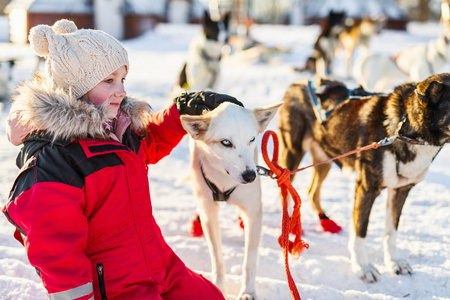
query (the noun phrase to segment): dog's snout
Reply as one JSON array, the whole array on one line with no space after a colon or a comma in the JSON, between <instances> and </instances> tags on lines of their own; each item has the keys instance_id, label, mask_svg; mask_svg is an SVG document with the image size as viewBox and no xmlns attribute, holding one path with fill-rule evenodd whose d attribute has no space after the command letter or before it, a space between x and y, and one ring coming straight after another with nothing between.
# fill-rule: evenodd
<instances>
[{"instance_id":1,"label":"dog's snout","mask_svg":"<svg viewBox=\"0 0 450 300\"><path fill-rule=\"evenodd\" d=\"M256 178L256 172L252 170L246 170L242 175L242 177L246 183L250 183L254 181Z\"/></svg>"}]
</instances>

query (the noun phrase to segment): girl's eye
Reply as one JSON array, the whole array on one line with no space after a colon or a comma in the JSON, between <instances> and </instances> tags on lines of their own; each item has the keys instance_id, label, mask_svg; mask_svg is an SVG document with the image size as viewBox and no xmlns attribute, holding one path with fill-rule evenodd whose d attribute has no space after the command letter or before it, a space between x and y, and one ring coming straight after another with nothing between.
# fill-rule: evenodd
<instances>
[{"instance_id":1,"label":"girl's eye","mask_svg":"<svg viewBox=\"0 0 450 300\"><path fill-rule=\"evenodd\" d=\"M113 81L113 79L108 79L104 81L107 83L112 83Z\"/></svg>"},{"instance_id":2,"label":"girl's eye","mask_svg":"<svg viewBox=\"0 0 450 300\"><path fill-rule=\"evenodd\" d=\"M231 141L227 140L223 140L219 142L224 146L228 148L232 147L232 145Z\"/></svg>"},{"instance_id":3,"label":"girl's eye","mask_svg":"<svg viewBox=\"0 0 450 300\"><path fill-rule=\"evenodd\" d=\"M252 139L251 137L250 143L251 143L255 141L255 137L253 137Z\"/></svg>"},{"instance_id":4,"label":"girl's eye","mask_svg":"<svg viewBox=\"0 0 450 300\"><path fill-rule=\"evenodd\" d=\"M122 78L121 82L122 81L123 84L126 80L126 78Z\"/></svg>"}]
</instances>

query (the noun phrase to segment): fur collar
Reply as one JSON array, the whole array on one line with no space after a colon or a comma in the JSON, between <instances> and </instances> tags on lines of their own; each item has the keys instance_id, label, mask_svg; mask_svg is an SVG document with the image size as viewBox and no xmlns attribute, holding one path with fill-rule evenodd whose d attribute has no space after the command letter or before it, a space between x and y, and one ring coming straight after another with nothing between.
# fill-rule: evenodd
<instances>
[{"instance_id":1,"label":"fur collar","mask_svg":"<svg viewBox=\"0 0 450 300\"><path fill-rule=\"evenodd\" d=\"M104 111L104 108L76 99L62 90L52 88L50 83L42 76L36 75L34 79L26 82L17 89L18 93L14 96L11 110L20 111L20 125L25 124L33 130L38 129L43 129L52 137L53 141L60 140L67 140L87 138L108 138L109 134L105 124L110 123ZM147 115L151 112L151 108L148 103L128 97L125 97L121 105L121 109L130 119L132 128L137 131L145 128L147 121Z\"/></svg>"}]
</instances>

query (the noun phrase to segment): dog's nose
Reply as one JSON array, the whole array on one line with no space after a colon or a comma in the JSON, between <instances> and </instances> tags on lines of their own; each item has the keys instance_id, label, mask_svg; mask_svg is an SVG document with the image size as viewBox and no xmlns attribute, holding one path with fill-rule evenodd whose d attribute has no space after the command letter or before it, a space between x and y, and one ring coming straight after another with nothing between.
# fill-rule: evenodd
<instances>
[{"instance_id":1,"label":"dog's nose","mask_svg":"<svg viewBox=\"0 0 450 300\"><path fill-rule=\"evenodd\" d=\"M242 177L246 183L250 183L254 181L256 178L256 172L252 170L246 170L242 175Z\"/></svg>"}]
</instances>

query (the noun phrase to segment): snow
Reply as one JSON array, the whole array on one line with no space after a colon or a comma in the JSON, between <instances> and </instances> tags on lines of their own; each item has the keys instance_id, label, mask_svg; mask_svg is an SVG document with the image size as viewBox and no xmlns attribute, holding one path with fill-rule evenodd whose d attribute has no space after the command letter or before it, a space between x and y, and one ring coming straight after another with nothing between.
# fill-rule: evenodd
<instances>
[{"instance_id":1,"label":"snow","mask_svg":"<svg viewBox=\"0 0 450 300\"><path fill-rule=\"evenodd\" d=\"M398 276L389 272L383 263L383 236L386 200L386 192L381 193L372 210L367 241L368 257L383 275L377 284L365 284L351 272L351 265L347 244L351 227L355 174L345 176L334 164L322 190L322 204L328 215L345 229L339 234L324 233L318 227L318 220L306 196L311 174L310 169L298 173L293 184L303 200L302 219L305 240L310 246L298 260L289 258L290 268L302 299L306 300L353 299L450 299L450 146L445 146L433 163L426 178L411 191L403 210L397 244L399 253L410 262L414 272L412 276ZM266 26L253 27L252 33L255 38L269 45L292 49L287 53L275 54L265 62L247 63L229 58L222 60L222 75L218 90L236 97L250 108L280 102L289 84L298 79L310 77L308 73L294 73L291 66L302 66L310 53L318 31L318 26ZM150 166L149 178L155 217L167 241L189 267L211 278L209 255L205 238L190 238L188 231L196 207L189 182L183 181L189 174L188 141L186 137L170 155L156 165ZM171 91L187 54L189 41L201 31L197 25L176 25L164 24L138 38L123 42L130 53L131 69L126 83L129 94L148 98L155 111L171 104ZM274 180L264 177L262 181L263 199L263 225L256 282L258 299L291 299L286 277L282 251L277 242L281 226L281 209L278 186ZM0 222L0 299L46 300L46 293L32 267L28 264L24 249L12 236L14 227L2 216ZM238 224L238 216L236 207L221 204L220 216L222 227L223 249L227 275L227 299L235 299L240 287L240 276L243 257L244 235ZM436 37L440 34L439 24L410 24L407 32L384 31L371 42L371 50L392 53ZM20 148L12 146L6 139L4 126L0 127L0 204L5 204L17 171L15 158ZM29 78L36 61L28 46L0 43L0 55L20 57L13 75L16 83ZM342 77L344 63L342 57L337 57L335 77L345 81L351 89L357 85L354 80ZM9 108L7 103L0 115L0 121L3 125ZM300 166L306 166L311 162L307 155ZM272 120L269 129L276 130L276 120Z\"/></svg>"}]
</instances>

